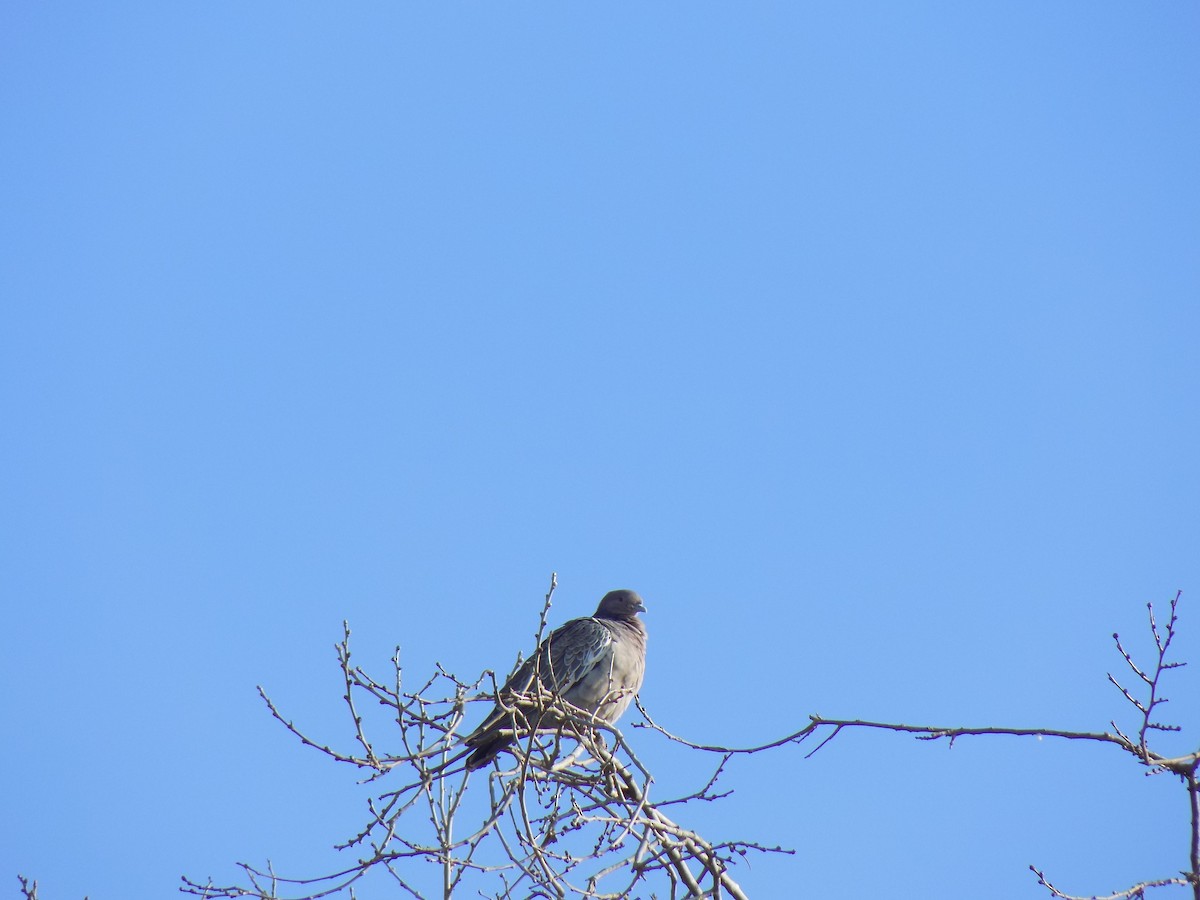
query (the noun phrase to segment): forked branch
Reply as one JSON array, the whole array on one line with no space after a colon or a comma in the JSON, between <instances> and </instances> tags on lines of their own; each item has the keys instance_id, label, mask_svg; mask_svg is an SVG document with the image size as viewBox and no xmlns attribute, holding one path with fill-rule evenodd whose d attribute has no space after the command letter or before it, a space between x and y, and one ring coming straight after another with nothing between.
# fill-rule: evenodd
<instances>
[{"instance_id":1,"label":"forked branch","mask_svg":"<svg viewBox=\"0 0 1200 900\"><path fill-rule=\"evenodd\" d=\"M797 731L767 743L745 747L723 746L693 742L667 731L639 704L646 723L635 723L635 727L647 727L691 749L720 754L726 759L737 754L753 754L821 737L818 744L805 755L808 759L846 729L865 728L912 734L919 740L953 742L959 737L1004 735L1022 737L1047 737L1076 741L1088 741L1115 746L1130 755L1151 772L1168 772L1178 776L1187 793L1190 815L1189 866L1181 875L1143 882L1105 897L1078 898L1064 893L1052 885L1040 870L1031 866L1040 884L1061 900L1116 900L1143 897L1148 889L1173 885L1191 885L1195 900L1200 900L1200 751L1172 756L1151 748L1148 736L1155 732L1178 732L1181 727L1156 720L1156 710L1168 701L1160 692L1164 674L1186 664L1167 659L1177 631L1180 591L1170 601L1170 613L1164 628L1159 626L1152 604L1147 604L1149 627L1156 651L1152 666L1140 667L1115 633L1113 637L1119 653L1140 684L1136 689L1128 689L1110 673L1107 677L1138 712L1136 737L1132 737L1111 721L1112 731L1083 732L1050 728L986 726L935 726L809 716L809 724Z\"/></svg>"}]
</instances>

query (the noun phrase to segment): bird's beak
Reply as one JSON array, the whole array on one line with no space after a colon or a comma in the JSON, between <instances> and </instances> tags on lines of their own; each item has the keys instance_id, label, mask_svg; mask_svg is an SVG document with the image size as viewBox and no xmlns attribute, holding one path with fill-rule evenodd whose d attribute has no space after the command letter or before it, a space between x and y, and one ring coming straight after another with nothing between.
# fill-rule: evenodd
<instances>
[{"instance_id":1,"label":"bird's beak","mask_svg":"<svg viewBox=\"0 0 1200 900\"><path fill-rule=\"evenodd\" d=\"M648 611L643 601L639 600L638 604L636 608L636 612L645 613Z\"/></svg>"}]
</instances>

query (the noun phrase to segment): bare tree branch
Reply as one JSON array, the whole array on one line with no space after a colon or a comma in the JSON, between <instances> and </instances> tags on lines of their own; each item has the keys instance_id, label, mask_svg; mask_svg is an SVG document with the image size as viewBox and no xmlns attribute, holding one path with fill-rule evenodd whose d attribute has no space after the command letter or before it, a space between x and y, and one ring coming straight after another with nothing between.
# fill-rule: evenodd
<instances>
[{"instance_id":1,"label":"bare tree branch","mask_svg":"<svg viewBox=\"0 0 1200 900\"><path fill-rule=\"evenodd\" d=\"M358 860L334 872L310 878L281 877L268 864L264 870L241 862L242 882L221 886L184 878L183 892L206 898L256 897L265 900L312 900L348 892L374 871L385 872L407 895L450 897L462 889L490 897L622 898L649 893L652 879L664 880L673 896L747 898L729 868L749 853L791 853L752 841L712 842L667 816L663 808L721 799L714 789L729 757L723 758L705 785L682 796L660 799L651 795L652 777L620 730L541 689L504 698L512 707L514 745L487 768L475 773L475 792L462 760L468 752L457 733L472 703L496 703L498 682L491 671L468 683L440 667L415 693L404 690L399 651L393 656L394 688L353 665L348 625L341 640L335 647L355 751L339 750L303 731L259 688L270 714L303 744L334 761L368 773L362 783L388 782L368 799L366 823L337 848L359 852ZM379 740L359 702L366 698L396 727ZM542 642L557 581L553 575L540 615L536 641ZM423 884L416 862L433 863L437 887ZM554 722L553 727L526 731L524 722Z\"/></svg>"},{"instance_id":2,"label":"bare tree branch","mask_svg":"<svg viewBox=\"0 0 1200 900\"><path fill-rule=\"evenodd\" d=\"M1176 885L1185 885L1189 882L1186 877L1180 877L1141 882L1127 889L1103 896L1097 895L1082 896L1072 895L1062 892L1046 879L1042 871L1031 865L1030 870L1036 875L1039 884L1047 889L1052 896L1064 900L1141 900L1148 889Z\"/></svg>"},{"instance_id":3,"label":"bare tree branch","mask_svg":"<svg viewBox=\"0 0 1200 900\"><path fill-rule=\"evenodd\" d=\"M866 728L913 734L919 740L947 740L952 744L958 737L1004 735L1023 737L1048 737L1113 745L1131 755L1152 772L1168 772L1178 776L1188 793L1190 816L1189 869L1177 877L1142 882L1130 888L1096 900L1116 900L1128 897L1142 897L1149 888L1186 884L1192 886L1195 900L1200 898L1200 751L1178 756L1169 756L1153 750L1148 743L1149 733L1180 731L1180 726L1158 722L1153 719L1156 709L1168 701L1161 694L1161 680L1166 672L1186 664L1167 659L1178 625L1178 606L1183 592L1177 592L1170 602L1170 613L1164 630L1159 627L1152 604L1147 603L1149 626L1157 653L1152 668L1140 667L1122 644L1118 634L1113 635L1118 652L1140 682L1146 696L1142 698L1124 686L1109 672L1108 679L1137 711L1139 719L1136 739L1127 735L1113 722L1113 732L1083 732L1050 728L985 726L980 727L915 725L852 719L836 719L813 714L805 728L772 741L751 747L733 747L696 743L671 733L656 722L640 702L637 707L647 721L633 726L651 729L678 743L693 749L722 755L724 761L734 754L753 754L807 741L823 728L830 729L805 758L811 757L845 729ZM1053 887L1037 868L1031 867L1041 883L1056 897L1077 900Z\"/></svg>"}]
</instances>

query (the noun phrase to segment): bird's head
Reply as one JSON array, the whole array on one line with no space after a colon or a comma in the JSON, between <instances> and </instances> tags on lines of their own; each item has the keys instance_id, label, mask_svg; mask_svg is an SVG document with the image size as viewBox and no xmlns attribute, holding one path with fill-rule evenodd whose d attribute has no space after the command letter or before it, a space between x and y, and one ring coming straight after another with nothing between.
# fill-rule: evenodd
<instances>
[{"instance_id":1,"label":"bird's head","mask_svg":"<svg viewBox=\"0 0 1200 900\"><path fill-rule=\"evenodd\" d=\"M632 619L639 613L647 612L645 605L639 594L634 591L626 589L621 589L608 592L602 599L595 615L601 618L626 619Z\"/></svg>"}]
</instances>

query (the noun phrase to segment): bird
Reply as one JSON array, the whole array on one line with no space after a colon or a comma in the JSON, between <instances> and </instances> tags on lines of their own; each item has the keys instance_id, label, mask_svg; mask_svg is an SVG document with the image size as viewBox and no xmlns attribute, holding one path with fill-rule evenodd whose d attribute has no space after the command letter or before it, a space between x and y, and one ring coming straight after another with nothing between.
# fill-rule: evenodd
<instances>
[{"instance_id":1,"label":"bird","mask_svg":"<svg viewBox=\"0 0 1200 900\"><path fill-rule=\"evenodd\" d=\"M483 768L524 733L557 724L543 713L532 727L522 712L513 708L513 702L520 694L548 692L610 725L623 714L644 681L647 632L638 614L647 611L643 600L634 590L622 589L606 593L592 616L574 619L557 628L539 645L535 653L511 675L500 690L495 708L464 741L473 751L465 763L468 770Z\"/></svg>"}]
</instances>

